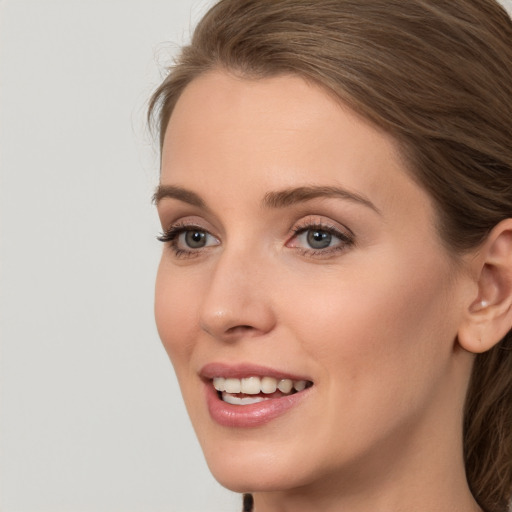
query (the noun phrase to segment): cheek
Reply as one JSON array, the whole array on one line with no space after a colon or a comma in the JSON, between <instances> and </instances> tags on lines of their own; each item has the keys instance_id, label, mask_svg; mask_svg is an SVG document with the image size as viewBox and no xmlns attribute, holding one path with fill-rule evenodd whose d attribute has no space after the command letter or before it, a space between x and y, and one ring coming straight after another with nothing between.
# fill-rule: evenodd
<instances>
[{"instance_id":1,"label":"cheek","mask_svg":"<svg viewBox=\"0 0 512 512\"><path fill-rule=\"evenodd\" d=\"M179 377L183 370L182 366L187 363L193 349L192 332L198 322L194 319L197 309L198 296L192 293L193 287L184 279L179 277L180 273L173 269L166 263L164 254L160 263L156 279L155 296L155 317L157 329L161 340L172 362Z\"/></svg>"},{"instance_id":2,"label":"cheek","mask_svg":"<svg viewBox=\"0 0 512 512\"><path fill-rule=\"evenodd\" d=\"M433 372L440 371L449 358L456 332L454 319L448 315L448 289L446 284L448 272L437 261L423 262L420 269L414 260L405 262L395 255L386 259L381 257L382 266L376 269L375 264L366 266L363 261L358 269L318 283L321 293L309 296L302 294L302 299L294 302L293 313L296 332L306 351L320 363L330 387L349 389L357 395L376 393L391 396L398 389L402 389L405 381L421 381L421 385L427 385Z\"/></svg>"},{"instance_id":3,"label":"cheek","mask_svg":"<svg viewBox=\"0 0 512 512\"><path fill-rule=\"evenodd\" d=\"M320 283L320 293L309 296L295 291L290 294L297 299L288 310L289 318L293 317L294 332L308 359L314 361L319 371L317 384L322 397L321 414L325 421L315 423L310 435L329 440L329 459L333 465L346 458L356 457L372 446L384 446L389 439L402 439L403 429L413 424L421 424L430 404L435 403L447 382L447 372L453 346L451 333L453 319L445 316L448 290L436 264L426 272L419 272L412 265L407 272L399 263L389 265L379 271L360 268L358 272L338 276Z\"/></svg>"}]
</instances>

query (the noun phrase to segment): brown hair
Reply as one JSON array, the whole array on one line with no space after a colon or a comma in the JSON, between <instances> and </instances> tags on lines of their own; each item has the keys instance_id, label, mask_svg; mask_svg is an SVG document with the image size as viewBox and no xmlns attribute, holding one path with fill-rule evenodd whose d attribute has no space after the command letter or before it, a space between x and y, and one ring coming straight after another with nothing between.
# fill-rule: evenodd
<instances>
[{"instance_id":1,"label":"brown hair","mask_svg":"<svg viewBox=\"0 0 512 512\"><path fill-rule=\"evenodd\" d=\"M221 0L204 17L195 30L191 44L183 48L176 64L150 100L149 119L157 112L161 147L169 119L181 92L195 77L209 70L222 68L248 78L266 77L286 73L294 73L321 86L356 111L395 137L415 179L434 198L438 211L439 233L453 255L478 246L497 223L512 216L512 22L504 9L492 0ZM464 450L468 482L477 501L487 512L507 512L512 492L512 338L510 334L489 352L477 356L468 392L464 422Z\"/></svg>"}]
</instances>

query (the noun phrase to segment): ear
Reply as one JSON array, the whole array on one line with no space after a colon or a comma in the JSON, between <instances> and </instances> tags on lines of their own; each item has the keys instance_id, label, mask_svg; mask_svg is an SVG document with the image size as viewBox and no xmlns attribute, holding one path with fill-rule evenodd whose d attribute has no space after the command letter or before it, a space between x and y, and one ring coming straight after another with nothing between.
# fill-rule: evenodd
<instances>
[{"instance_id":1,"label":"ear","mask_svg":"<svg viewBox=\"0 0 512 512\"><path fill-rule=\"evenodd\" d=\"M458 342L466 350L473 353L481 353L490 349L500 341L512 327L512 219L505 219L492 230L470 264L476 277L477 293L470 298L464 319L458 333Z\"/></svg>"}]
</instances>

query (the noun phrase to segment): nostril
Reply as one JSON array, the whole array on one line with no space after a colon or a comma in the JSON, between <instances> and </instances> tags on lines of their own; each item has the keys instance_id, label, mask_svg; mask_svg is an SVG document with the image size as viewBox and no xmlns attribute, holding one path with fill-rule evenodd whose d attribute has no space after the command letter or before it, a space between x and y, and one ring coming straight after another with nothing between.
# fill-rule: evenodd
<instances>
[{"instance_id":1,"label":"nostril","mask_svg":"<svg viewBox=\"0 0 512 512\"><path fill-rule=\"evenodd\" d=\"M229 334L245 333L256 329L252 326L248 325L238 325L230 328L225 332Z\"/></svg>"}]
</instances>

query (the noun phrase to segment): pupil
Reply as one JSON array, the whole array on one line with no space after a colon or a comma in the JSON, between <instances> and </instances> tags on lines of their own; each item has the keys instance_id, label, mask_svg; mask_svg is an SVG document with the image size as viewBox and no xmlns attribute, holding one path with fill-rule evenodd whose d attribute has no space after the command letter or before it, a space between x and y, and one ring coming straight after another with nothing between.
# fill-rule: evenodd
<instances>
[{"instance_id":1,"label":"pupil","mask_svg":"<svg viewBox=\"0 0 512 512\"><path fill-rule=\"evenodd\" d=\"M206 233L198 231L188 231L185 235L185 240L187 245L192 248L200 248L205 246L206 242Z\"/></svg>"},{"instance_id":2,"label":"pupil","mask_svg":"<svg viewBox=\"0 0 512 512\"><path fill-rule=\"evenodd\" d=\"M331 243L332 237L329 233L319 230L308 231L307 239L308 243L312 248L319 249L328 247Z\"/></svg>"}]
</instances>

